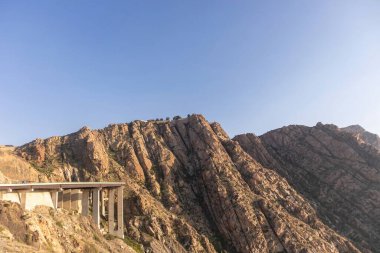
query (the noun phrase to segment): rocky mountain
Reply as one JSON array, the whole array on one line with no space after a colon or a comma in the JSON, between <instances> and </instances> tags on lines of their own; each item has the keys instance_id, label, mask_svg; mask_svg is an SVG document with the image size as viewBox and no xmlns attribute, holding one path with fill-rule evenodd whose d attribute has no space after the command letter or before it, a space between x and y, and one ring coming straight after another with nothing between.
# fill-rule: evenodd
<instances>
[{"instance_id":1,"label":"rocky mountain","mask_svg":"<svg viewBox=\"0 0 380 253\"><path fill-rule=\"evenodd\" d=\"M374 147L380 151L380 137L377 135L367 131L362 127L359 125L353 125L343 128L340 129L343 131L348 132L353 134L360 143L365 143L370 145Z\"/></svg>"},{"instance_id":2,"label":"rocky mountain","mask_svg":"<svg viewBox=\"0 0 380 253\"><path fill-rule=\"evenodd\" d=\"M378 226L376 213L365 210L370 207L377 207L378 203L373 203L378 195L370 186L359 191L369 198L346 207L345 202L334 195L336 190L315 187L316 182L301 173L294 177L287 177L285 164L276 156L265 142L258 138L256 146L239 144L240 138L232 141L217 123L209 123L202 115L193 115L186 118L169 121L136 121L126 124L110 125L104 129L92 130L86 127L75 133L60 137L54 137L44 140L40 139L17 148L14 153L28 163L39 173L41 180L62 181L122 180L126 182L125 193L125 207L126 236L144 245L145 252L211 252L258 252L361 252L337 230L353 239L363 252L375 251ZM335 174L343 182L336 186L342 191L347 190L347 197L357 189L356 181L351 185L353 177L376 184L378 160L369 147L362 147L357 143L358 157L354 157L342 148L331 154L319 141L314 140L314 145L319 145L321 155L328 155L331 171L335 168L335 162L341 162L339 173ZM345 171L345 166L356 159L361 167L353 166L354 172ZM341 200L335 203L318 204L324 195L330 201ZM353 230L343 229L343 220L349 217L356 218L345 225ZM303 155L295 154L294 161L303 160ZM294 138L303 131L296 131L290 135ZM284 137L281 143L285 145L291 142ZM375 221L367 225L367 216ZM367 232L370 239L365 239L363 230ZM342 211L325 210L332 207ZM303 184L298 185L296 179L301 179ZM352 137L353 146L358 142ZM372 162L364 167L367 160ZM351 179L347 185L345 178ZM340 159L335 161L333 155ZM314 195L307 194L310 190ZM333 212L331 217L326 214Z\"/></svg>"},{"instance_id":3,"label":"rocky mountain","mask_svg":"<svg viewBox=\"0 0 380 253\"><path fill-rule=\"evenodd\" d=\"M293 125L271 131L259 137L252 134L239 135L234 138L251 157L266 167L271 168L285 178L294 189L301 193L317 212L317 216L326 224L339 233L352 240L356 246L365 251L364 247L375 252L380 252L380 154L377 148L376 150L378 137L365 131L362 127L354 126L340 129L333 125L324 125L320 123L313 127Z\"/></svg>"}]
</instances>

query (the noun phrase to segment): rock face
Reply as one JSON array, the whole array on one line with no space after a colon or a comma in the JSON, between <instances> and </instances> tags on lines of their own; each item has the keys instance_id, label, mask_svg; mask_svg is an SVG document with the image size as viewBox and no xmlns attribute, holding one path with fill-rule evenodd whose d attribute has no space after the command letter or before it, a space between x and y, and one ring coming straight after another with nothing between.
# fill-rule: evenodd
<instances>
[{"instance_id":1,"label":"rock face","mask_svg":"<svg viewBox=\"0 0 380 253\"><path fill-rule=\"evenodd\" d=\"M243 150L237 141L232 141L217 123L210 124L200 115L192 115L185 119L178 119L171 121L137 121L127 124L112 125L100 130L92 130L84 128L77 132L63 137L54 137L44 140L38 140L17 148L18 155L26 160L50 180L88 181L95 180L124 180L127 184L125 195L125 211L126 235L143 244L146 252L239 252L243 253L282 252L360 252L351 242L337 233L319 219L313 206L293 189L283 177L259 163ZM264 155L270 157L270 153Z\"/></svg>"},{"instance_id":2,"label":"rock face","mask_svg":"<svg viewBox=\"0 0 380 253\"><path fill-rule=\"evenodd\" d=\"M0 182L4 183L5 182L7 183L25 181L45 181L48 179L36 171L31 164L27 162L23 159L17 156L14 152L15 148L7 146L0 146Z\"/></svg>"},{"instance_id":3,"label":"rock face","mask_svg":"<svg viewBox=\"0 0 380 253\"><path fill-rule=\"evenodd\" d=\"M63 252L85 252L89 253L94 252L121 252L132 253L136 252L132 249L120 239L112 239L106 240L92 222L91 217L87 217L64 210L60 210L56 211L48 207L38 206L32 211L23 211L19 204L7 201L0 201L0 252Z\"/></svg>"},{"instance_id":4,"label":"rock face","mask_svg":"<svg viewBox=\"0 0 380 253\"><path fill-rule=\"evenodd\" d=\"M298 126L294 125L271 131L259 137L252 134L239 135L234 138L249 155L266 167L272 168L282 176L287 179L289 183L309 201L317 211L318 216L322 218L323 222L353 241L361 250L369 249L375 252L380 252L380 154L376 147L376 135L370 134L357 127L351 127L340 129L333 125L324 125L319 123L314 127Z\"/></svg>"}]
</instances>

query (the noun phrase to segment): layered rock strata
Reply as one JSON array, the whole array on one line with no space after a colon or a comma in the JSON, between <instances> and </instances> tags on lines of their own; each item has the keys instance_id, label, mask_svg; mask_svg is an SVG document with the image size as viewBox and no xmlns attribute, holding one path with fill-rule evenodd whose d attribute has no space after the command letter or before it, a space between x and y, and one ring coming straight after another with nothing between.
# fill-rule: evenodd
<instances>
[{"instance_id":1,"label":"layered rock strata","mask_svg":"<svg viewBox=\"0 0 380 253\"><path fill-rule=\"evenodd\" d=\"M323 222L338 232L354 241L357 246L363 250L370 249L374 252L380 252L380 154L372 142L366 142L363 136L364 131L357 132L353 127L341 129L333 125L324 125L319 123L313 127L309 127L294 125L271 131L258 137L253 134L238 135L234 138L249 155L264 166L272 169L288 180L290 184L308 200L317 211L318 216L322 218Z\"/></svg>"},{"instance_id":2,"label":"layered rock strata","mask_svg":"<svg viewBox=\"0 0 380 253\"><path fill-rule=\"evenodd\" d=\"M113 180L124 180L127 184L125 195L126 235L143 244L147 252L239 252L360 252L351 242L337 233L319 219L312 205L293 189L283 177L259 163L243 150L237 141L231 140L217 123L209 124L202 115L193 115L187 118L170 121L137 121L127 124L112 125L100 130L92 130L84 128L77 132L66 136L34 141L17 149L17 154L30 163L51 181L67 180L72 181Z\"/></svg>"}]
</instances>

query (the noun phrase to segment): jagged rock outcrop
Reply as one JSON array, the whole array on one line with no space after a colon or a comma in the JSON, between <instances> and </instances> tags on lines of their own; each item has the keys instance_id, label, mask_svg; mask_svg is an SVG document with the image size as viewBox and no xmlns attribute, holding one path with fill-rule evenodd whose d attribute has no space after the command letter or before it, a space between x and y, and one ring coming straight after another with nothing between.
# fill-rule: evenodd
<instances>
[{"instance_id":1,"label":"jagged rock outcrop","mask_svg":"<svg viewBox=\"0 0 380 253\"><path fill-rule=\"evenodd\" d=\"M257 162L241 148L238 142L231 140L218 124L210 124L200 115L192 115L187 118L170 121L137 121L127 124L112 125L100 130L91 130L85 127L76 133L61 137L54 137L44 140L38 140L17 148L17 154L35 166L37 170L45 174L51 180L124 180L127 184L125 196L125 210L126 234L144 245L146 252L219 252L223 251L247 253L278 252L360 252L357 248L321 221L312 206L288 184L286 180L276 173Z\"/></svg>"},{"instance_id":2,"label":"jagged rock outcrop","mask_svg":"<svg viewBox=\"0 0 380 253\"><path fill-rule=\"evenodd\" d=\"M368 144L372 146L380 151L380 137L377 135L367 131L362 127L359 125L351 125L351 126L340 128L343 131L351 133L355 136L358 141L358 142Z\"/></svg>"},{"instance_id":3,"label":"jagged rock outcrop","mask_svg":"<svg viewBox=\"0 0 380 253\"><path fill-rule=\"evenodd\" d=\"M83 253L102 252L106 253L111 252L121 252L132 253L136 252L120 239L114 238L105 239L99 230L91 220L91 217L87 217L64 210L54 210L48 207L38 206L32 211L23 211L19 204L7 201L0 201L0 252L58 252L56 253L74 252Z\"/></svg>"},{"instance_id":4,"label":"jagged rock outcrop","mask_svg":"<svg viewBox=\"0 0 380 253\"><path fill-rule=\"evenodd\" d=\"M340 129L333 125L324 125L319 123L313 127L300 126L294 125L271 131L259 137L252 134L239 135L234 138L249 155L266 167L271 168L287 179L292 186L299 192L316 208L318 216L327 224L338 232L354 241L357 246L363 250L368 249L380 253L380 154L374 146L374 138L366 139L367 133L356 127L352 127Z\"/></svg>"}]
</instances>

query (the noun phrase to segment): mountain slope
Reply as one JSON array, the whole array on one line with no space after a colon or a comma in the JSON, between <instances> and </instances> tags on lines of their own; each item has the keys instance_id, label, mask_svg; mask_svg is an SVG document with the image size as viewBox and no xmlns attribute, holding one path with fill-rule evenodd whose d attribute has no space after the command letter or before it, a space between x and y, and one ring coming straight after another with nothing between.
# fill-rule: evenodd
<instances>
[{"instance_id":1,"label":"mountain slope","mask_svg":"<svg viewBox=\"0 0 380 253\"><path fill-rule=\"evenodd\" d=\"M136 252L121 240L117 238L106 240L92 221L90 217L87 217L64 210L55 211L49 207L39 206L32 211L23 211L19 204L7 201L0 201L0 252L55 252L59 253L70 252L83 252L87 253L96 252L113 253L120 252L132 253Z\"/></svg>"},{"instance_id":2,"label":"mountain slope","mask_svg":"<svg viewBox=\"0 0 380 253\"><path fill-rule=\"evenodd\" d=\"M42 175L35 171L31 165L23 159L14 154L15 147L5 146L0 146L0 182L9 182L7 183L15 182L19 182L24 180L29 181L46 181L47 179Z\"/></svg>"},{"instance_id":3,"label":"mountain slope","mask_svg":"<svg viewBox=\"0 0 380 253\"><path fill-rule=\"evenodd\" d=\"M321 222L312 206L288 184L286 180L273 171L264 167L245 152L236 141L230 139L218 124L210 124L200 115L194 115L184 119L169 121L137 121L127 124L112 125L100 130L92 130L84 128L77 132L63 137L54 137L44 140L38 140L17 148L17 154L32 164L39 172L44 174L51 180L122 180L126 182L125 209L126 232L128 236L144 244L145 248L154 252L219 252L223 250L230 252L359 252L349 241Z\"/></svg>"},{"instance_id":4,"label":"mountain slope","mask_svg":"<svg viewBox=\"0 0 380 253\"><path fill-rule=\"evenodd\" d=\"M362 138L358 138L357 133L351 133L347 128L342 130L333 125L324 125L319 123L314 127L296 126L294 125L271 131L259 137L252 134L237 135L234 139L239 142L242 148L252 157L265 166L272 168L287 179L292 186L306 197L316 208L318 215L328 224L336 230L354 241L360 248L371 248L373 252L380 252L380 154L373 146L365 143Z\"/></svg>"}]
</instances>

